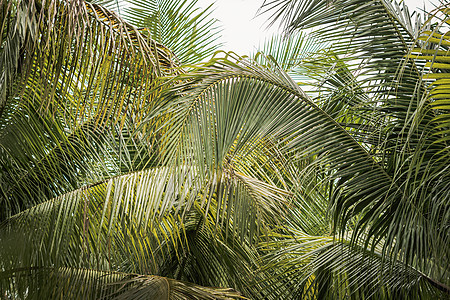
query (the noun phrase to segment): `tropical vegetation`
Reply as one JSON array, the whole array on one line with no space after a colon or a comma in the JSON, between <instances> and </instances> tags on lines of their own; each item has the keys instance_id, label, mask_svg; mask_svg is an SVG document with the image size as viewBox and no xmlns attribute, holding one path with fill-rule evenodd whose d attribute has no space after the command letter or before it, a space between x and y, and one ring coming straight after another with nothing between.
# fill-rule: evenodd
<instances>
[{"instance_id":1,"label":"tropical vegetation","mask_svg":"<svg viewBox=\"0 0 450 300\"><path fill-rule=\"evenodd\" d=\"M261 3L260 16L282 25L282 31L251 56L220 52L220 27L210 15L211 8L197 9L196 1L144 0L112 1L60 0L0 0L0 299L443 299L450 296L450 5L445 3L428 12L410 12L407 6L388 0L272 0Z\"/></svg>"}]
</instances>

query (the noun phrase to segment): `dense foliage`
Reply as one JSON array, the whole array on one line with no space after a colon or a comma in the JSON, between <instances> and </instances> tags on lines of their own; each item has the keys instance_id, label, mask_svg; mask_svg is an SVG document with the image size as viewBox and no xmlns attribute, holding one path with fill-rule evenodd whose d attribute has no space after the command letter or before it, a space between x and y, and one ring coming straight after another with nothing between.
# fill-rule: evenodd
<instances>
[{"instance_id":1,"label":"dense foliage","mask_svg":"<svg viewBox=\"0 0 450 300\"><path fill-rule=\"evenodd\" d=\"M262 3L261 15L283 24L283 34L268 41L254 57L219 52L210 58L220 46L216 21L205 11L196 8L196 1L144 0L114 1L50 0L0 0L0 299L51 299L55 298L104 299L444 299L450 295L450 146L450 6L446 3L423 16L389 0L273 0Z\"/></svg>"}]
</instances>

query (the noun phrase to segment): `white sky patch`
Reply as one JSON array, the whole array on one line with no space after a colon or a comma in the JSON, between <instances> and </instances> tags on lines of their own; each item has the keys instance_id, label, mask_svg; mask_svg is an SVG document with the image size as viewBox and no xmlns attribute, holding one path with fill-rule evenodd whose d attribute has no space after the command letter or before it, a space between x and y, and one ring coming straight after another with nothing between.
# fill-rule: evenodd
<instances>
[{"instance_id":1,"label":"white sky patch","mask_svg":"<svg viewBox=\"0 0 450 300\"><path fill-rule=\"evenodd\" d=\"M219 20L222 27L222 41L226 44L221 48L226 51L233 51L241 55L253 53L260 41L264 41L264 38L270 36L274 33L279 32L278 27L274 26L267 29L269 24L267 20L268 15L256 16L258 10L262 5L263 1L253 0L216 0L213 8L215 8L211 15L215 18ZM214 1L209 0L199 0L199 6L205 8Z\"/></svg>"},{"instance_id":2,"label":"white sky patch","mask_svg":"<svg viewBox=\"0 0 450 300\"><path fill-rule=\"evenodd\" d=\"M255 52L258 46L263 43L265 39L271 37L274 33L281 32L277 25L267 28L269 24L268 19L270 12L259 16L257 16L258 9L262 6L264 0L198 0L199 7L205 8L215 1L214 10L211 16L219 20L222 27L222 41L226 44L221 48L226 51L233 51L241 55L248 55ZM411 12L416 7L423 8L425 2L427 10L435 7L429 3L431 1L415 0L405 0ZM438 3L439 0L435 0L431 2Z\"/></svg>"}]
</instances>

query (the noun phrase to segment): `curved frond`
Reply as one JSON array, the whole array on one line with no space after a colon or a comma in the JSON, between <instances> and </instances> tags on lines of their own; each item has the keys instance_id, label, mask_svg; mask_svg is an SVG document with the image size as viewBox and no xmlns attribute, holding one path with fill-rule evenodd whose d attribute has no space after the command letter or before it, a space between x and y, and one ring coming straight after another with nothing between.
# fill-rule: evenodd
<instances>
[{"instance_id":1,"label":"curved frond","mask_svg":"<svg viewBox=\"0 0 450 300\"><path fill-rule=\"evenodd\" d=\"M54 298L63 295L72 299L168 299L172 300L191 299L218 300L246 299L232 289L205 287L168 278L151 275L143 275L114 272L104 272L95 270L67 268L26 268L0 272L0 278L7 276L11 280L8 285L2 285L1 290L6 296L24 297L31 299Z\"/></svg>"}]
</instances>

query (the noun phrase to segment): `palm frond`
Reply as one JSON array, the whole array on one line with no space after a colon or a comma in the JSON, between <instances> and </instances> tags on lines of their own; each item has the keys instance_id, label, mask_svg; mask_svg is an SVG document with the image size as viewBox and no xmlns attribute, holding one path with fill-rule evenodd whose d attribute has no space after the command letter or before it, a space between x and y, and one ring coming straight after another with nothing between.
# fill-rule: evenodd
<instances>
[{"instance_id":1,"label":"palm frond","mask_svg":"<svg viewBox=\"0 0 450 300\"><path fill-rule=\"evenodd\" d=\"M447 144L449 139L448 134L448 128L450 123L449 116L449 111L450 107L448 101L449 81L446 74L449 68L449 50L450 42L448 36L449 7L444 5L436 9L436 13L427 20L427 24L431 24L434 19L442 20L431 28L425 27L418 38L418 47L415 47L409 57L419 61L425 60L424 69L424 79L430 83L431 90L429 95L432 109L434 110L435 114L434 122L439 132L440 139L435 142L444 142Z\"/></svg>"},{"instance_id":2,"label":"palm frond","mask_svg":"<svg viewBox=\"0 0 450 300\"><path fill-rule=\"evenodd\" d=\"M176 128L163 137L163 144L167 145L164 155L168 159L181 159L209 172L217 168L222 169L225 163L234 157L259 147L259 141L269 140L283 146L283 153L295 152L293 159L299 160L308 156L320 157L324 164L329 164L342 173L339 188L333 205L336 215L341 215L344 222L353 215L364 211L364 197L376 197L380 211L385 210L400 192L389 176L355 140L331 117L322 110L279 69L272 71L244 61L237 64L229 60L217 60L214 66L207 66L196 73L181 76L189 85L181 85L172 89L171 97L166 97L167 105L162 109L172 114L169 122ZM340 207L356 207L356 210L341 210ZM338 178L340 173L336 173L334 178ZM380 190L383 185L386 190ZM365 191L362 196L361 189Z\"/></svg>"},{"instance_id":3,"label":"palm frond","mask_svg":"<svg viewBox=\"0 0 450 300\"><path fill-rule=\"evenodd\" d=\"M2 84L2 88L8 95L4 102L0 124L0 139L2 158L2 167L5 171L0 200L3 208L2 217L12 215L33 205L80 187L88 180L96 183L99 175L106 179L118 174L117 168L105 165L85 171L86 161L99 160L98 149L107 143L118 143L117 153L102 154L118 157L108 161L118 162L119 168L125 154L123 146L123 130L130 137L125 143L136 142L135 131L151 104L157 90L157 77L173 72L172 54L168 49L156 43L145 34L125 22L118 16L97 5L78 1L53 1L40 8L35 2L21 1L16 12L12 4L5 7L9 10L3 16L0 24L35 24L25 19L38 20L39 28L14 26L8 27L7 38L2 42L1 57L10 59L2 65L2 78L10 78L15 71L14 82ZM11 46L22 49L19 57L10 60ZM17 38L20 34L28 38L18 44ZM60 178L59 184L51 185L52 178ZM24 69L15 70L19 60ZM84 173L88 178L80 178L80 173ZM105 132L119 132L104 136Z\"/></svg>"},{"instance_id":4,"label":"palm frond","mask_svg":"<svg viewBox=\"0 0 450 300\"><path fill-rule=\"evenodd\" d=\"M438 199L447 194L448 172L446 156L440 155L447 146L440 140L441 136L433 122L437 112L430 107L432 100L428 97L427 86L422 77L423 60L411 60L408 56L422 27L419 17L413 22L406 6L400 8L395 1L373 1L368 2L352 1L272 1L266 7L275 11L274 17L283 16L289 31L316 27L315 34L328 38L332 44L328 56L338 56L332 64L320 74L327 90L321 85L316 101L322 102L325 110L338 104L345 110L335 110L341 114L339 122L366 149L377 163L391 179L389 196L382 200L378 198L383 192L373 192L371 196L364 196L366 188L362 185L356 201L341 194L343 201L331 200L338 209L334 216L335 220L350 213L365 212L357 218L356 227L350 227L354 233L354 242L360 234L367 237L367 244L376 243L386 238L383 255L401 260L446 282L448 276L431 257L448 258L448 247L443 247L448 241L445 225L448 208ZM336 175L338 192L340 184L357 173L342 173L338 171ZM430 241L427 237L431 232L437 238ZM350 96L355 105L347 100Z\"/></svg>"},{"instance_id":5,"label":"palm frond","mask_svg":"<svg viewBox=\"0 0 450 300\"><path fill-rule=\"evenodd\" d=\"M150 1L134 0L129 0L129 7L125 8L123 15L130 22L136 26L146 28L153 39L171 49L178 59L181 64L192 64L209 58L221 46L220 39L220 30L216 19L213 19L210 15L213 6L212 4L203 10L197 8L197 0L193 1L154 0Z\"/></svg>"},{"instance_id":6,"label":"palm frond","mask_svg":"<svg viewBox=\"0 0 450 300\"><path fill-rule=\"evenodd\" d=\"M309 57L315 55L322 47L323 49L325 43L318 39L313 38L305 34L300 33L299 35L290 35L286 36L278 35L274 35L270 38L266 39L263 44L259 46L258 51L255 55L255 60L261 64L268 63L265 59L271 58L284 70L290 75L292 70L300 65L302 61Z\"/></svg>"},{"instance_id":7,"label":"palm frond","mask_svg":"<svg viewBox=\"0 0 450 300\"><path fill-rule=\"evenodd\" d=\"M104 272L95 270L67 268L22 268L0 272L0 279L6 277L10 279L9 285L1 285L2 294L11 297L24 297L30 299L55 298L61 295L75 299L145 299L200 299L217 300L246 299L232 289L205 287L168 278L151 275L143 275L114 272Z\"/></svg>"},{"instance_id":8,"label":"palm frond","mask_svg":"<svg viewBox=\"0 0 450 300\"><path fill-rule=\"evenodd\" d=\"M274 289L276 296L280 298L295 297L309 299L359 299L363 298L378 299L409 297L413 295L418 299L429 299L434 297L441 298L445 297L445 289L439 291L432 280L424 274L410 267L399 262L386 262L381 253L358 249L349 245L349 241L335 242L332 237L322 236L309 236L294 230L292 236L274 235L273 240L262 244L267 254L265 258L267 263L265 268L279 271L273 274L273 281L278 285L278 289Z\"/></svg>"}]
</instances>

